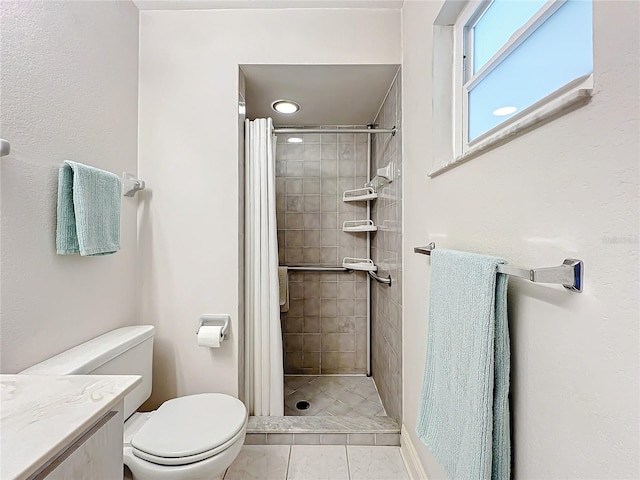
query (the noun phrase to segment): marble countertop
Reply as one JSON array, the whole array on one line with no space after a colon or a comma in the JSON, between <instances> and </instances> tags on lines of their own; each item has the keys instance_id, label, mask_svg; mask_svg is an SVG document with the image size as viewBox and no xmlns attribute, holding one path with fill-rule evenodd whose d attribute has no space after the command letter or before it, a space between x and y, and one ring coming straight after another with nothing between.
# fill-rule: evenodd
<instances>
[{"instance_id":1,"label":"marble countertop","mask_svg":"<svg viewBox=\"0 0 640 480\"><path fill-rule=\"evenodd\" d=\"M2 461L0 468L0 477L4 480L25 478L34 473L62 451L120 402L125 395L141 382L141 376L103 376L95 375L53 376L29 375L0 375L1 400L0 405L0 450Z\"/></svg>"}]
</instances>

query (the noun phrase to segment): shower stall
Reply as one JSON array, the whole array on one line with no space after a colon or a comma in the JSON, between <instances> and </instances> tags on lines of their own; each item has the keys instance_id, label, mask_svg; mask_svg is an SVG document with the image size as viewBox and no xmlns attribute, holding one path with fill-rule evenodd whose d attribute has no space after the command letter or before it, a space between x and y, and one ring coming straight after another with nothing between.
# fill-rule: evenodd
<instances>
[{"instance_id":1,"label":"shower stall","mask_svg":"<svg viewBox=\"0 0 640 480\"><path fill-rule=\"evenodd\" d=\"M401 198L400 93L398 72L387 85L383 97L366 124L332 125L294 125L274 122L275 147L275 184L278 252L279 266L287 268L288 298L280 310L284 356L284 415L289 416L328 416L379 417L388 415L400 421L401 413ZM247 109L252 101L248 94Z\"/></svg>"}]
</instances>

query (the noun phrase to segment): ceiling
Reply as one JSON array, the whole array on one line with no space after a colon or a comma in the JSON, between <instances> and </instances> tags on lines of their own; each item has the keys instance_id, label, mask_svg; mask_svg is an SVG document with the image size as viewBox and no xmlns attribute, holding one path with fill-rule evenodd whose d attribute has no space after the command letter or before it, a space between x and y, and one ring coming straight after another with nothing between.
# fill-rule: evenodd
<instances>
[{"instance_id":1,"label":"ceiling","mask_svg":"<svg viewBox=\"0 0 640 480\"><path fill-rule=\"evenodd\" d=\"M365 125L373 121L398 70L399 65L241 65L246 81L246 108L247 118L272 117L276 126ZM271 107L272 102L280 99L294 100L302 107L298 113L288 115L275 112Z\"/></svg>"},{"instance_id":2,"label":"ceiling","mask_svg":"<svg viewBox=\"0 0 640 480\"><path fill-rule=\"evenodd\" d=\"M403 4L404 0L132 0L139 10L194 10L217 9L273 9L296 8L356 8L401 9Z\"/></svg>"}]
</instances>

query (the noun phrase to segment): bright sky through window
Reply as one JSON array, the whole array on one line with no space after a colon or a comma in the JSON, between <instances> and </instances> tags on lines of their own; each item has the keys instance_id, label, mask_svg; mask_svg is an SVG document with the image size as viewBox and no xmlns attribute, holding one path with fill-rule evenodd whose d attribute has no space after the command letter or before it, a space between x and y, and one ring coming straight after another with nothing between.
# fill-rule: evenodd
<instances>
[{"instance_id":1,"label":"bright sky through window","mask_svg":"<svg viewBox=\"0 0 640 480\"><path fill-rule=\"evenodd\" d=\"M583 0L568 0L485 77L475 82L471 79L468 95L468 142L473 140L574 80L593 72L592 21L592 2ZM467 34L473 35L474 57L474 70L488 61L520 27L526 23L536 12L538 7L547 2L496 0ZM505 106L517 107L511 115L497 116L493 112Z\"/></svg>"}]
</instances>

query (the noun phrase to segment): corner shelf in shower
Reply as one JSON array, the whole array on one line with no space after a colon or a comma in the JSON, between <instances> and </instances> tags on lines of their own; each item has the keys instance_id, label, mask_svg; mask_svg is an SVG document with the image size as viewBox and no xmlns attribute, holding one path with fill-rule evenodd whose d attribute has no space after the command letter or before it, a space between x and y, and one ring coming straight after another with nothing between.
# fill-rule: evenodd
<instances>
[{"instance_id":1,"label":"corner shelf in shower","mask_svg":"<svg viewBox=\"0 0 640 480\"><path fill-rule=\"evenodd\" d=\"M367 232L376 231L378 228L372 220L354 220L350 221L344 221L342 230L345 232Z\"/></svg>"},{"instance_id":2,"label":"corner shelf in shower","mask_svg":"<svg viewBox=\"0 0 640 480\"><path fill-rule=\"evenodd\" d=\"M351 270L366 271L374 272L377 271L377 267L371 259L358 258L350 257L345 257L343 260L342 266Z\"/></svg>"},{"instance_id":3,"label":"corner shelf in shower","mask_svg":"<svg viewBox=\"0 0 640 480\"><path fill-rule=\"evenodd\" d=\"M343 193L343 202L365 201L372 200L377 198L377 194L372 187L365 187L357 189L348 190Z\"/></svg>"}]
</instances>

